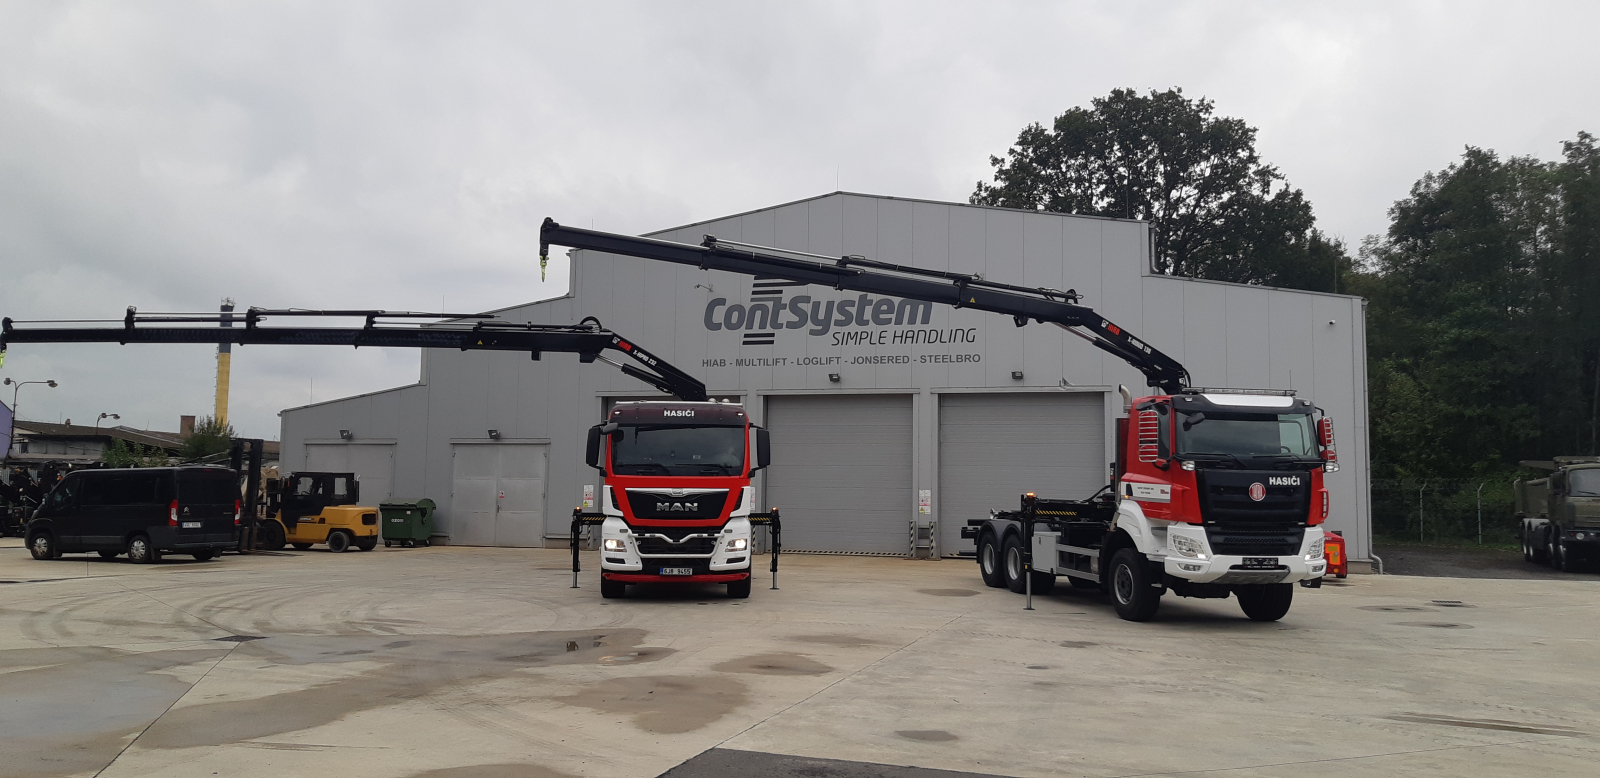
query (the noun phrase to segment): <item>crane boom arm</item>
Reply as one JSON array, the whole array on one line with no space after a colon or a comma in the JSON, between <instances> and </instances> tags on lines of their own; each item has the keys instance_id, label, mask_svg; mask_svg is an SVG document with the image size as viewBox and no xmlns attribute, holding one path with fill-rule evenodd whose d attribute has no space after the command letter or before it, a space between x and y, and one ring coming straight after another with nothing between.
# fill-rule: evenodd
<instances>
[{"instance_id":1,"label":"crane boom arm","mask_svg":"<svg viewBox=\"0 0 1600 778\"><path fill-rule=\"evenodd\" d=\"M1031 320L1059 326L1120 358L1145 374L1148 384L1173 395L1189 384L1189 374L1180 363L1080 303L1076 292L1024 287L989 281L978 276L895 265L855 256L832 258L733 242L707 236L700 246L564 226L547 217L541 228L541 258L547 258L550 244L693 266L703 269L780 278L803 283L1007 314L1021 327Z\"/></svg>"},{"instance_id":2,"label":"crane boom arm","mask_svg":"<svg viewBox=\"0 0 1600 778\"><path fill-rule=\"evenodd\" d=\"M327 345L503 351L522 351L539 360L541 352L576 352L583 363L600 360L667 393L687 401L704 401L707 395L704 383L604 327L592 316L577 325L541 325L500 322L485 314L463 315L399 313L358 310L319 311L250 309L243 317L244 326L221 326L224 318L217 314L140 314L131 306L122 321L0 321L0 360L11 343L228 343L248 345ZM339 327L264 326L262 319L288 317L364 317L365 327ZM381 323L380 319L423 319L470 319L474 324L451 322L436 324ZM607 351L619 352L630 359L621 362L602 354Z\"/></svg>"}]
</instances>

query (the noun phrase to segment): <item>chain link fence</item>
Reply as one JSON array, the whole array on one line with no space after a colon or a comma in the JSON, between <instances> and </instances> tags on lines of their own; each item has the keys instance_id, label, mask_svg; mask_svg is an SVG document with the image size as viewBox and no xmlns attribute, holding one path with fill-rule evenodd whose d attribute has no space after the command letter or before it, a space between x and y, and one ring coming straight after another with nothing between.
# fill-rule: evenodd
<instances>
[{"instance_id":1,"label":"chain link fence","mask_svg":"<svg viewBox=\"0 0 1600 778\"><path fill-rule=\"evenodd\" d=\"M1514 492L1512 479L1373 479L1371 492L1374 535L1394 541L1431 544L1468 542L1499 545L1518 544L1517 523L1514 517Z\"/></svg>"}]
</instances>

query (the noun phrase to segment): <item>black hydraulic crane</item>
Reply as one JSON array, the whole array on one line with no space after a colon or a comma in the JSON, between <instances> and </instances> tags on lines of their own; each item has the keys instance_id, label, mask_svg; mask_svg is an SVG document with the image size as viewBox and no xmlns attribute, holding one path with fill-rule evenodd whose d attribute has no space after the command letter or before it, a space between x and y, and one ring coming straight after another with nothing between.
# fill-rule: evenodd
<instances>
[{"instance_id":1,"label":"black hydraulic crane","mask_svg":"<svg viewBox=\"0 0 1600 778\"><path fill-rule=\"evenodd\" d=\"M139 313L131 306L122 320L0 321L0 361L11 343L226 343L256 345L329 345L529 352L536 361L543 352L576 352L581 363L603 362L684 401L704 401L707 397L704 383L604 327L591 316L574 325L539 325L497 321L492 314L445 314L364 310L273 310L251 307L242 318L245 326L223 326L224 314ZM361 327L263 326L263 320L305 317L365 319ZM606 355L609 350L628 356L631 361L619 361ZM440 323L419 322L424 319L446 319ZM237 324L238 314L227 314Z\"/></svg>"},{"instance_id":2,"label":"black hydraulic crane","mask_svg":"<svg viewBox=\"0 0 1600 778\"><path fill-rule=\"evenodd\" d=\"M1123 359L1144 374L1150 386L1175 395L1191 382L1187 370L1178 362L1082 304L1076 291L1025 287L986 280L977 275L923 269L881 262L858 256L829 257L724 240L707 235L700 246L564 226L547 217L541 228L541 262L547 260L550 244L681 264L712 270L773 277L803 283L968 308L1009 315L1020 328L1030 321L1054 324Z\"/></svg>"}]
</instances>

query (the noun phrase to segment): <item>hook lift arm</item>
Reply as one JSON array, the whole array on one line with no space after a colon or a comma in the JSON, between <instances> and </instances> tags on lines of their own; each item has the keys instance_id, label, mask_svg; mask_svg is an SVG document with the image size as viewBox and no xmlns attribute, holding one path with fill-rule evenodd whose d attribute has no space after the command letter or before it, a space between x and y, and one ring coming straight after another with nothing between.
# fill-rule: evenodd
<instances>
[{"instance_id":1,"label":"hook lift arm","mask_svg":"<svg viewBox=\"0 0 1600 778\"><path fill-rule=\"evenodd\" d=\"M131 306L122 320L0 321L0 361L11 343L230 343L250 345L330 345L528 352L536 361L543 352L577 352L581 363L601 361L684 401L704 401L707 395L704 383L604 327L592 316L575 325L539 325L496 321L492 314L446 314L365 310L273 310L251 307L243 317L246 326L222 326L224 315L212 313L139 313ZM298 317L327 318L364 318L364 327L263 326L265 319ZM605 354L605 350L619 352L631 359L622 362ZM408 323L420 319L449 319L441 323Z\"/></svg>"},{"instance_id":2,"label":"hook lift arm","mask_svg":"<svg viewBox=\"0 0 1600 778\"><path fill-rule=\"evenodd\" d=\"M976 309L1010 315L1019 327L1031 321L1054 324L1117 356L1145 374L1149 385L1174 395L1190 383L1189 373L1180 363L1095 312L1092 308L1078 304L1080 297L1075 291L1024 287L985 280L978 275L929 270L885 263L858 256L829 257L706 237L700 246L564 226L547 217L541 226L541 261L547 258L550 244L693 266L702 269L781 278L797 282Z\"/></svg>"}]
</instances>

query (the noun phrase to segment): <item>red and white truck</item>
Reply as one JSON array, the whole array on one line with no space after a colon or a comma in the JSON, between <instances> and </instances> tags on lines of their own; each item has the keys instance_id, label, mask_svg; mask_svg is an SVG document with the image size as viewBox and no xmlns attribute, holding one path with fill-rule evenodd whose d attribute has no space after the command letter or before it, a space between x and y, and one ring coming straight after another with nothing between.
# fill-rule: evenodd
<instances>
[{"instance_id":1,"label":"red and white truck","mask_svg":"<svg viewBox=\"0 0 1600 778\"><path fill-rule=\"evenodd\" d=\"M748 598L752 586L753 526L766 525L773 528L773 571L780 542L774 512L757 512L750 476L770 463L769 432L751 423L743 407L734 403L649 401L616 403L604 424L590 428L586 461L604 475L599 514L575 514L575 530L581 522L600 526L601 592L605 598L625 597L628 585L643 583L725 583L729 597Z\"/></svg>"},{"instance_id":2,"label":"red and white truck","mask_svg":"<svg viewBox=\"0 0 1600 778\"><path fill-rule=\"evenodd\" d=\"M1323 476L1338 469L1331 422L1308 400L1283 392L1188 388L1176 393L1133 398L1123 389L1127 407L1117 424L1117 451L1112 483L1090 500L1066 500L1024 495L1019 509L968 521L962 536L975 540L981 574L986 584L1028 594L1049 593L1060 575L1077 588L1100 589L1109 595L1120 617L1140 622L1154 616L1164 592L1199 598L1237 598L1245 614L1254 620L1276 621L1289 611L1296 583L1316 588L1327 571L1323 524L1331 507Z\"/></svg>"}]
</instances>

